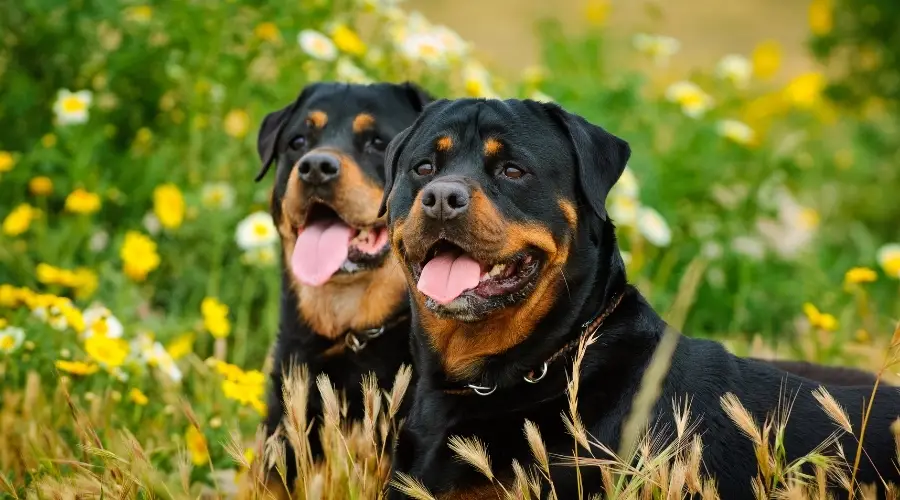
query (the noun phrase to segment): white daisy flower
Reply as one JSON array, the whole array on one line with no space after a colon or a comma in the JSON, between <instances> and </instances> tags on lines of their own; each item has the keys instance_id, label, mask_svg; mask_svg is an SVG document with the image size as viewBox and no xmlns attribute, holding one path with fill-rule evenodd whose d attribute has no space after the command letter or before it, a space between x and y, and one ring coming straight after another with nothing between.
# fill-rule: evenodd
<instances>
[{"instance_id":1,"label":"white daisy flower","mask_svg":"<svg viewBox=\"0 0 900 500\"><path fill-rule=\"evenodd\" d=\"M245 252L242 257L244 264L260 267L268 267L274 264L277 259L277 251L274 245L273 245L250 249Z\"/></svg>"},{"instance_id":2,"label":"white daisy flower","mask_svg":"<svg viewBox=\"0 0 900 500\"><path fill-rule=\"evenodd\" d=\"M300 32L298 36L298 42L302 50L307 54L314 58L325 61L333 61L337 56L337 49L329 37L320 32L310 29L305 29Z\"/></svg>"},{"instance_id":3,"label":"white daisy flower","mask_svg":"<svg viewBox=\"0 0 900 500\"><path fill-rule=\"evenodd\" d=\"M88 90L84 90L76 92L72 92L67 89L62 89L58 92L57 99L53 106L53 110L60 125L82 124L88 121L89 115L88 110L92 101L92 92Z\"/></svg>"},{"instance_id":4,"label":"white daisy flower","mask_svg":"<svg viewBox=\"0 0 900 500\"><path fill-rule=\"evenodd\" d=\"M105 230L100 230L92 234L89 240L88 246L91 251L95 253L98 253L102 251L107 247L109 240L109 235Z\"/></svg>"},{"instance_id":5,"label":"white daisy flower","mask_svg":"<svg viewBox=\"0 0 900 500\"><path fill-rule=\"evenodd\" d=\"M679 40L667 36L639 33L634 36L632 41L635 48L640 52L649 56L653 59L654 63L660 66L665 66L671 57L680 50L681 44Z\"/></svg>"},{"instance_id":6,"label":"white daisy flower","mask_svg":"<svg viewBox=\"0 0 900 500\"><path fill-rule=\"evenodd\" d=\"M201 195L201 202L207 208L223 210L229 209L234 206L235 196L235 190L228 182L214 182L205 184L202 188Z\"/></svg>"},{"instance_id":7,"label":"white daisy flower","mask_svg":"<svg viewBox=\"0 0 900 500\"><path fill-rule=\"evenodd\" d=\"M750 126L740 121L728 119L719 121L717 125L717 130L720 135L740 145L750 145L756 142L756 133Z\"/></svg>"},{"instance_id":8,"label":"white daisy flower","mask_svg":"<svg viewBox=\"0 0 900 500\"><path fill-rule=\"evenodd\" d=\"M666 99L680 105L685 115L693 118L697 118L703 115L712 107L714 103L713 99L698 86L692 82L688 81L680 81L672 84L666 89L665 95Z\"/></svg>"},{"instance_id":9,"label":"white daisy flower","mask_svg":"<svg viewBox=\"0 0 900 500\"><path fill-rule=\"evenodd\" d=\"M747 236L740 236L733 239L731 243L732 250L737 253L748 257L753 260L757 261L762 260L765 255L765 244L758 238Z\"/></svg>"},{"instance_id":10,"label":"white daisy flower","mask_svg":"<svg viewBox=\"0 0 900 500\"><path fill-rule=\"evenodd\" d=\"M244 250L249 250L274 245L278 237L277 231L270 214L262 211L258 211L249 215L238 224L236 232L236 241L239 247Z\"/></svg>"},{"instance_id":11,"label":"white daisy flower","mask_svg":"<svg viewBox=\"0 0 900 500\"><path fill-rule=\"evenodd\" d=\"M639 185L636 177L631 169L626 165L620 177L614 186L613 191L618 196L624 196L622 197L637 199L639 195Z\"/></svg>"},{"instance_id":12,"label":"white daisy flower","mask_svg":"<svg viewBox=\"0 0 900 500\"><path fill-rule=\"evenodd\" d=\"M340 58L337 63L335 68L337 79L340 81L349 83L364 84L371 83L372 79L367 76L364 71L347 58Z\"/></svg>"},{"instance_id":13,"label":"white daisy flower","mask_svg":"<svg viewBox=\"0 0 900 500\"><path fill-rule=\"evenodd\" d=\"M84 338L88 338L96 334L105 336L109 338L121 338L124 332L124 328L122 324L112 313L109 309L96 303L83 311L83 319L85 327L83 334Z\"/></svg>"},{"instance_id":14,"label":"white daisy flower","mask_svg":"<svg viewBox=\"0 0 900 500\"><path fill-rule=\"evenodd\" d=\"M477 62L472 61L466 64L462 71L466 92L469 96L474 97L497 98L498 94L494 90L491 85L491 78L490 74L484 66Z\"/></svg>"},{"instance_id":15,"label":"white daisy flower","mask_svg":"<svg viewBox=\"0 0 900 500\"><path fill-rule=\"evenodd\" d=\"M636 226L641 234L652 244L659 247L668 246L671 242L672 235L671 230L663 217L654 209L647 207L640 207L638 210Z\"/></svg>"},{"instance_id":16,"label":"white daisy flower","mask_svg":"<svg viewBox=\"0 0 900 500\"><path fill-rule=\"evenodd\" d=\"M877 252L877 261L887 275L893 278L900 278L900 244L894 243L883 245Z\"/></svg>"},{"instance_id":17,"label":"white daisy flower","mask_svg":"<svg viewBox=\"0 0 900 500\"><path fill-rule=\"evenodd\" d=\"M176 382L180 381L184 376L174 360L165 348L160 342L156 341L148 334L141 334L133 343L132 351L138 353L139 360L148 366L158 369L172 380Z\"/></svg>"},{"instance_id":18,"label":"white daisy flower","mask_svg":"<svg viewBox=\"0 0 900 500\"><path fill-rule=\"evenodd\" d=\"M448 56L452 59L457 59L465 55L469 52L470 46L457 32L445 26L440 25L434 27L434 33L443 43L446 48Z\"/></svg>"},{"instance_id":19,"label":"white daisy flower","mask_svg":"<svg viewBox=\"0 0 900 500\"><path fill-rule=\"evenodd\" d=\"M731 82L734 86L741 88L745 87L751 78L752 72L752 64L745 56L734 54L730 54L722 58L717 65L716 70L716 74L718 78Z\"/></svg>"},{"instance_id":20,"label":"white daisy flower","mask_svg":"<svg viewBox=\"0 0 900 500\"><path fill-rule=\"evenodd\" d=\"M636 224L638 212L640 206L638 202L635 198L615 194L610 197L608 211L611 218L617 226L632 226Z\"/></svg>"},{"instance_id":21,"label":"white daisy flower","mask_svg":"<svg viewBox=\"0 0 900 500\"><path fill-rule=\"evenodd\" d=\"M22 344L25 337L25 333L23 329L13 326L7 326L7 327L0 329L0 353L10 354L19 348Z\"/></svg>"},{"instance_id":22,"label":"white daisy flower","mask_svg":"<svg viewBox=\"0 0 900 500\"><path fill-rule=\"evenodd\" d=\"M160 231L162 227L161 223L157 216L153 212L149 212L142 218L142 224L147 231L151 235L157 235Z\"/></svg>"},{"instance_id":23,"label":"white daisy flower","mask_svg":"<svg viewBox=\"0 0 900 500\"><path fill-rule=\"evenodd\" d=\"M408 60L416 62L422 62L430 66L438 66L446 64L447 48L443 40L434 33L413 33L403 38L399 48L400 53Z\"/></svg>"}]
</instances>

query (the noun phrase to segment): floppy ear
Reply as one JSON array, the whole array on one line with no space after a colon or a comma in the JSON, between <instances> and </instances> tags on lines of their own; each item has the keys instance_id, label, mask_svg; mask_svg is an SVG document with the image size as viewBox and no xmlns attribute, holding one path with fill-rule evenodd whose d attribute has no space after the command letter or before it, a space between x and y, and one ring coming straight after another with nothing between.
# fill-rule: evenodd
<instances>
[{"instance_id":1,"label":"floppy ear","mask_svg":"<svg viewBox=\"0 0 900 500\"><path fill-rule=\"evenodd\" d=\"M269 169L272 162L275 161L277 153L276 148L283 129L296 110L300 107L314 87L314 84L304 88L292 104L280 110L267 114L263 120L258 135L257 147L259 156L262 163L261 168L254 180L257 182L263 178Z\"/></svg>"},{"instance_id":2,"label":"floppy ear","mask_svg":"<svg viewBox=\"0 0 900 500\"><path fill-rule=\"evenodd\" d=\"M627 142L611 134L599 126L590 123L580 116L567 112L557 105L544 104L560 119L571 140L577 161L577 175L580 191L595 213L604 221L608 219L605 204L608 193L621 175L630 157L631 151Z\"/></svg>"},{"instance_id":3,"label":"floppy ear","mask_svg":"<svg viewBox=\"0 0 900 500\"><path fill-rule=\"evenodd\" d=\"M405 147L411 133L416 123L403 130L390 141L386 149L384 165L385 171L385 184L383 192L383 196L377 217L381 218L386 213L388 199L394 183L396 171L396 163L402 151Z\"/></svg>"},{"instance_id":4,"label":"floppy ear","mask_svg":"<svg viewBox=\"0 0 900 500\"><path fill-rule=\"evenodd\" d=\"M435 99L428 92L416 84L408 81L401 84L409 99L417 113L421 112L427 104L431 103Z\"/></svg>"}]
</instances>

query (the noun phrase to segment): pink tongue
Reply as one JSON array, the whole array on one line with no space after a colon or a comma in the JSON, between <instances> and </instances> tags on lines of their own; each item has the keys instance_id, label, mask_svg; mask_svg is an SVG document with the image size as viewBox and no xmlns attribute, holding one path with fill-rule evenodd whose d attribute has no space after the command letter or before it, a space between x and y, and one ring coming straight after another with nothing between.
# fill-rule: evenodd
<instances>
[{"instance_id":1,"label":"pink tongue","mask_svg":"<svg viewBox=\"0 0 900 500\"><path fill-rule=\"evenodd\" d=\"M465 254L457 256L451 253L444 253L436 256L424 266L417 284L417 289L440 304L447 304L451 302L466 290L478 286L481 274L481 267L479 263Z\"/></svg>"},{"instance_id":2,"label":"pink tongue","mask_svg":"<svg viewBox=\"0 0 900 500\"><path fill-rule=\"evenodd\" d=\"M329 220L316 222L304 228L299 234L291 259L291 266L294 274L301 283L312 286L319 286L327 282L334 273L338 271L347 258L352 232L352 228L337 220Z\"/></svg>"}]
</instances>

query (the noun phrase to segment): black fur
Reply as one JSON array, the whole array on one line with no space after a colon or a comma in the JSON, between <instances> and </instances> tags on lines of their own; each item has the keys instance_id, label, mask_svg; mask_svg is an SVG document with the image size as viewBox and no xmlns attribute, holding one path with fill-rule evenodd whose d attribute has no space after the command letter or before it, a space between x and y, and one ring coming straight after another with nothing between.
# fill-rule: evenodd
<instances>
[{"instance_id":1,"label":"black fur","mask_svg":"<svg viewBox=\"0 0 900 500\"><path fill-rule=\"evenodd\" d=\"M421 481L435 495L458 492L487 483L478 471L457 459L447 445L449 436L475 436L485 443L500 481L511 482L511 460L526 464L534 463L522 430L526 418L538 425L550 454L573 455L573 441L559 416L568 410L564 390L572 359L569 355L550 365L547 376L537 384L525 384L521 378L582 332L581 325L611 305L612 298L622 293L622 301L597 331L598 341L588 349L582 367L578 410L591 437L617 450L622 428L645 369L667 326L635 288L628 285L612 222L604 219L602 201L622 170L628 155L624 142L553 105L531 101L465 100L433 103L388 149L387 166L394 177L393 191L385 200L392 232L398 219L408 219L417 193L433 179L450 175L478 185L506 218L549 226L557 241L573 240L573 248L556 283L555 301L533 331L517 346L484 360L474 376L456 381L448 376L420 321L424 311L413 301L412 351L418 376L413 401L394 456L394 468ZM819 383L781 371L768 363L735 357L716 342L680 336L669 371L652 414L652 422L672 428L672 399L690 397L692 416L698 419L704 445L704 469L717 480L719 493L724 500L753 498L749 482L758 472L752 445L721 409L720 396L733 392L759 422L778 409L781 394L792 406L785 441L788 461L806 454L837 430L810 393ZM900 482L890 425L900 414L900 397L893 388L883 388L877 393L864 444L868 455L861 462L857 479L863 483L878 483L877 469L886 481ZM481 151L480 142L488 135L503 139L505 158L531 172L517 181L499 177ZM827 387L847 411L858 435L862 409L872 387ZM552 475L560 499L578 498L575 471L571 466L553 466ZM577 204L578 221L576 230L564 224L556 199L560 196ZM499 387L492 395L452 394L443 390L469 383ZM602 491L597 468L584 467L581 472L586 495ZM434 152L435 139L449 132L457 138L453 152L441 155ZM434 175L422 178L411 170L423 162L434 163ZM845 436L839 440L851 460L857 445L856 438ZM449 221L430 229L459 233L468 230ZM414 262L404 262L413 277Z\"/></svg>"},{"instance_id":2,"label":"black fur","mask_svg":"<svg viewBox=\"0 0 900 500\"><path fill-rule=\"evenodd\" d=\"M272 199L272 214L277 225L282 216L281 203L291 170L304 152L314 147L327 146L353 157L365 175L380 184L384 182L383 153L366 149L351 131L350 122L359 113L366 112L375 117L376 129L373 133L380 135L387 142L396 134L411 124L431 97L412 83L396 84L353 85L330 83L318 83L307 86L292 104L265 117L259 131L258 150L262 165L258 179L263 177L272 163L276 163L276 178ZM281 422L284 413L283 388L283 371L292 366L307 365L313 383L309 399L308 414L310 419L321 417L322 410L320 397L314 383L316 375L327 374L336 388L347 392L349 418L356 419L363 417L360 381L365 374L374 373L383 389L389 389L400 366L411 362L408 347L409 318L394 325L356 354L348 349L337 355L325 358L321 354L335 345L334 341L317 334L307 323L298 311L296 295L291 285L292 275L283 262L280 321L275 349L268 410L267 435L271 436ZM303 150L295 151L288 147L291 138L305 129L304 119L312 109L324 111L329 117L329 126ZM314 456L320 456L321 452L317 430L314 426L310 436ZM292 449L287 448L290 480L294 477ZM408 304L404 299L398 314L403 313Z\"/></svg>"}]
</instances>

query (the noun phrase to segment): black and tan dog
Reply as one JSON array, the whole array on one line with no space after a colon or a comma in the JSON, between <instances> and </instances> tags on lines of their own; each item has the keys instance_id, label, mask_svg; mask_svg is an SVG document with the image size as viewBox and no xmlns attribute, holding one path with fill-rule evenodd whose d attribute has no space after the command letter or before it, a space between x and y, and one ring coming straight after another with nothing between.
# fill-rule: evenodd
<instances>
[{"instance_id":1,"label":"black and tan dog","mask_svg":"<svg viewBox=\"0 0 900 500\"><path fill-rule=\"evenodd\" d=\"M386 162L389 174L386 202L391 243L411 288L413 323L411 341L417 378L411 407L394 456L394 469L413 476L440 498L497 498L497 493L474 468L459 461L448 446L449 436L475 436L486 444L498 479L505 482L512 479L511 460L530 464L531 453L522 432L525 419L537 423L550 454L572 456L573 441L560 418L567 408L565 389L575 347L582 337L594 333L598 340L588 348L581 369L579 412L589 434L615 450L643 373L667 326L628 282L604 201L631 154L626 142L555 105L531 101L467 100L433 102L414 124L391 141ZM651 421L672 424L672 399L689 397L704 440L704 469L717 480L721 499L753 498L750 481L758 472L752 445L722 411L719 398L731 391L760 423L766 414L775 412L784 392L793 398L785 445L788 460L804 455L831 436L836 428L810 394L820 384L782 371L767 363L734 357L716 342L680 336ZM900 396L890 388L877 393L864 443L867 454L856 477L863 483L879 483L876 468L888 482L899 480L890 425L900 414ZM828 391L846 408L854 425L861 421L861 407L872 388L831 386ZM551 469L559 499L579 498L572 466L557 466ZM600 491L602 482L596 468L581 469L586 495ZM856 450L854 437L841 438L844 450Z\"/></svg>"},{"instance_id":2,"label":"black and tan dog","mask_svg":"<svg viewBox=\"0 0 900 500\"><path fill-rule=\"evenodd\" d=\"M276 163L276 178L271 200L271 212L281 237L283 252L281 308L279 330L275 348L267 430L270 436L280 424L284 411L282 392L283 371L292 366L306 365L312 377L324 372L338 389L348 392L348 418L362 418L361 379L365 374L374 372L383 388L388 388L402 363L409 364L408 335L410 325L405 279L389 251L387 228L378 214L385 180L384 150L390 139L413 122L431 98L414 84L384 84L365 85L320 83L307 86L292 104L266 116L259 131L258 146L262 167L257 180L263 177L272 163ZM309 401L309 419L321 416L321 399L313 385ZM309 435L314 454L319 454L318 434L315 428Z\"/></svg>"}]
</instances>

